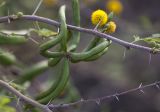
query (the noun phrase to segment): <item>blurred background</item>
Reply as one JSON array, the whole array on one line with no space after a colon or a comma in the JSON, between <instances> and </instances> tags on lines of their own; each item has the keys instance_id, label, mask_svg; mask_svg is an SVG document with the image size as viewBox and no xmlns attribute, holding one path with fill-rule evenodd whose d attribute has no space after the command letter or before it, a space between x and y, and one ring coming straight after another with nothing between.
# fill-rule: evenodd
<instances>
[{"instance_id":1,"label":"blurred background","mask_svg":"<svg viewBox=\"0 0 160 112\"><path fill-rule=\"evenodd\" d=\"M101 96L108 95L116 93L138 87L142 83L143 85L155 82L160 80L160 55L152 55L150 64L149 61L149 55L148 53L133 49L127 50L123 47L114 43L113 43L106 54L101 58L95 61L91 62L83 62L76 64L71 64L71 82L74 86L81 98L87 99L90 98L96 98ZM131 42L134 40L133 36L138 35L144 37L149 36L155 33L160 33L160 0L79 0L81 9L81 27L89 28L93 29L94 27L90 20L91 14L94 10L99 9L105 10L108 13L114 11L116 15L113 20L116 21L117 27L116 33L111 34L117 38ZM70 109L62 110L65 112L133 112L160 112L160 93L158 89L154 87L150 88L144 89L144 94L139 91L119 96L119 102L114 98L104 100L98 105L93 103L83 104L78 107ZM4 16L12 14L15 14L20 11L26 14L32 14L40 0L0 0L1 7L0 8L0 16ZM68 24L73 24L72 15L71 0L44 0L44 1L36 14L37 15L50 18L59 21L58 16L58 10L61 5L66 4L67 8L66 15ZM24 45L16 46L2 46L15 54L19 60L23 62L29 66L45 58L39 55L38 50L38 46L31 41ZM32 28L36 28L33 22L22 21L20 22L16 22L9 24L1 24L0 28L6 30L22 30ZM48 80L55 73L55 68L47 72L46 72L39 77L34 80L31 89L29 89L30 93L37 93L38 91L37 83L40 84L43 79ZM81 39L78 51L80 51L85 47L94 36L92 35L81 33ZM17 68L13 67L6 68L1 66L0 71L4 74L9 74ZM49 28L50 30L57 31L57 28L49 26L45 24L39 23L40 28ZM40 85L43 86L45 89L45 85ZM37 41L39 40L35 38Z\"/></svg>"}]
</instances>

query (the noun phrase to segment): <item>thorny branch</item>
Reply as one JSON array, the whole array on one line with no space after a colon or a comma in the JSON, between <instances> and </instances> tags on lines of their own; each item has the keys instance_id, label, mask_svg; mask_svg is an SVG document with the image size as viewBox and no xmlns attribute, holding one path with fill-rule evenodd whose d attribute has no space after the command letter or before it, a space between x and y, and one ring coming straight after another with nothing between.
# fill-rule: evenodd
<instances>
[{"instance_id":1,"label":"thorny branch","mask_svg":"<svg viewBox=\"0 0 160 112\"><path fill-rule=\"evenodd\" d=\"M59 108L64 108L76 105L81 103L85 103L94 102L98 104L100 104L101 101L104 100L111 98L114 98L119 101L119 96L133 92L139 91L143 93L145 92L143 90L146 88L155 86L156 88L160 89L160 85L159 87L160 81L146 85L143 86L142 83L136 88L125 91L118 93L116 93L114 94L101 97L92 99L82 99L78 101L72 103L60 104L55 105L57 104L50 104L48 107L52 110Z\"/></svg>"},{"instance_id":2,"label":"thorny branch","mask_svg":"<svg viewBox=\"0 0 160 112\"><path fill-rule=\"evenodd\" d=\"M155 51L153 48L147 47L140 45L135 44L119 39L110 35L108 35L104 33L102 33L92 29L88 29L84 28L71 25L67 25L68 29L75 30L81 32L87 33L90 34L95 35L101 38L105 38L113 41L114 42L127 48L127 49L132 48L133 48L145 51L149 53L160 53L159 49L158 51ZM8 22L9 20L9 22L17 20L25 20L36 21L45 23L49 25L52 25L58 27L60 26L60 23L56 21L52 20L48 18L38 16L34 15L23 15L20 17L15 16L17 15L10 15L8 16L0 17L0 23Z\"/></svg>"},{"instance_id":3,"label":"thorny branch","mask_svg":"<svg viewBox=\"0 0 160 112\"><path fill-rule=\"evenodd\" d=\"M98 104L100 104L101 101L111 98L116 98L119 102L119 96L130 93L134 92L139 91L143 93L145 92L143 90L146 88L155 86L156 88L160 89L160 85L159 87L160 82L160 81L159 81L146 85L143 86L142 83L136 88L121 92L105 96L91 99L82 99L78 101L72 103L60 104L53 104L43 105L30 98L29 98L22 94L17 90L11 86L7 82L0 80L0 86L1 86L6 89L10 92L17 96L19 99L24 101L27 102L27 103L32 105L43 110L45 112L51 112L55 110L55 109L62 108L70 107L78 104L85 103L94 102Z\"/></svg>"},{"instance_id":4,"label":"thorny branch","mask_svg":"<svg viewBox=\"0 0 160 112\"><path fill-rule=\"evenodd\" d=\"M45 112L53 112L45 105L43 105L39 103L34 100L30 99L32 98L27 97L19 92L19 91L14 88L10 85L8 85L10 84L4 81L0 80L0 86L1 86L6 89L10 92L15 95L21 100L25 101L26 103L31 104L31 105L41 109Z\"/></svg>"}]
</instances>

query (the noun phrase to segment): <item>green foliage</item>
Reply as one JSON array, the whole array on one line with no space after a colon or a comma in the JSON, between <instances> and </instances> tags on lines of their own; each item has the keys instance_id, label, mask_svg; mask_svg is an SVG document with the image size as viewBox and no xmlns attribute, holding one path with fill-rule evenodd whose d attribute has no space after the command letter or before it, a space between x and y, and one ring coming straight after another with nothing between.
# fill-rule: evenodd
<instances>
[{"instance_id":1,"label":"green foliage","mask_svg":"<svg viewBox=\"0 0 160 112\"><path fill-rule=\"evenodd\" d=\"M151 43L160 43L160 34L151 34L153 35L149 37L145 37L143 40L148 43L150 44Z\"/></svg>"},{"instance_id":2,"label":"green foliage","mask_svg":"<svg viewBox=\"0 0 160 112\"><path fill-rule=\"evenodd\" d=\"M0 112L16 112L16 111L13 107L9 106L8 107L8 103L12 102L11 101L8 97L4 96L0 96Z\"/></svg>"},{"instance_id":3,"label":"green foliage","mask_svg":"<svg viewBox=\"0 0 160 112\"><path fill-rule=\"evenodd\" d=\"M108 15L108 19L111 20L112 20L114 16L114 12L110 12Z\"/></svg>"},{"instance_id":4,"label":"green foliage","mask_svg":"<svg viewBox=\"0 0 160 112\"><path fill-rule=\"evenodd\" d=\"M150 46L154 49L153 50L159 51L160 49L160 34L152 34L151 36L142 38L139 36L134 36L134 41L132 43L140 41L146 42L147 44L152 45Z\"/></svg>"},{"instance_id":5,"label":"green foliage","mask_svg":"<svg viewBox=\"0 0 160 112\"><path fill-rule=\"evenodd\" d=\"M37 32L36 33L41 37L49 37L56 36L58 33L45 28L41 28L43 29L35 30L35 29L31 31Z\"/></svg>"}]
</instances>

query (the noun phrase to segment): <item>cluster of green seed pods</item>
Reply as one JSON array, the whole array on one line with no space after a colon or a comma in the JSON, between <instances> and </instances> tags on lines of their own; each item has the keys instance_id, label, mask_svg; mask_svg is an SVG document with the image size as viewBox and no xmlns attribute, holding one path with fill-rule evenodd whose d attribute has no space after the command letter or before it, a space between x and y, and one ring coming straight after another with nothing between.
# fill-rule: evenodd
<instances>
[{"instance_id":1,"label":"cluster of green seed pods","mask_svg":"<svg viewBox=\"0 0 160 112\"><path fill-rule=\"evenodd\" d=\"M45 104L54 99L62 92L67 84L69 77L69 61L65 56L65 55L67 52L67 28L65 14L65 6L62 6L60 9L59 14L61 22L60 31L60 33L52 40L45 43L40 46L40 50L41 54L49 59L48 65L50 66L54 66L60 62L61 61L62 61L61 66L61 70L59 70L60 72L58 78L51 86L48 90L41 93L37 96L36 100L37 100L41 103ZM55 52L52 52L48 50L56 45L59 44L58 48L59 50Z\"/></svg>"},{"instance_id":2,"label":"cluster of green seed pods","mask_svg":"<svg viewBox=\"0 0 160 112\"><path fill-rule=\"evenodd\" d=\"M96 37L92 40L91 41L87 47L81 52L77 52L76 49L78 46L80 39L80 32L76 31L72 31L68 29L67 28L65 13L65 6L61 6L59 12L60 26L60 30L58 34L53 38L48 41L41 44L40 45L40 54L46 58L47 60L38 63L25 70L24 71L20 77L15 81L15 83L20 84L27 82L25 81L30 81L37 76L49 68L56 66L59 63L61 67L57 78L49 88L36 96L36 100L41 103L46 104L50 101L51 101L58 97L64 90L64 89L67 85L69 78L69 63L77 63L83 61L91 61L95 60L99 58L106 53L111 42L112 41ZM19 36L14 34L10 35L5 35L2 33L0 33L0 44L20 44L26 42L27 40L25 36ZM72 5L73 17L74 25L80 27L80 15L79 0L72 0ZM16 59L12 54L7 52L0 49L0 64L4 64L9 65L15 62L17 60ZM52 49L53 47L55 51L50 50ZM1 61L1 60L5 60L6 61Z\"/></svg>"},{"instance_id":3,"label":"cluster of green seed pods","mask_svg":"<svg viewBox=\"0 0 160 112\"><path fill-rule=\"evenodd\" d=\"M80 40L80 32L75 31L71 31L71 32L67 29L65 14L65 6L61 6L59 13L61 26L60 24L60 31L58 35L56 37L49 41L44 43L40 46L40 51L43 56L49 59L48 64L51 67L55 66L57 64L62 60L63 64L62 65L61 71L62 71L57 79L51 86L49 89L43 92L36 97L36 101L37 99L40 103L44 103L45 104L57 97L62 92L64 88L67 84L68 79L69 75L69 66L68 61L75 63L82 61L92 61L97 59L107 52L108 48L111 43L111 41L104 39L96 37L90 42L90 43L82 52L78 53L77 54L76 49ZM74 25L76 26L80 26L80 16L79 1L77 0L72 0L73 15ZM58 50L53 52L48 50L58 45ZM66 33L70 33L72 34L70 35Z\"/></svg>"}]
</instances>

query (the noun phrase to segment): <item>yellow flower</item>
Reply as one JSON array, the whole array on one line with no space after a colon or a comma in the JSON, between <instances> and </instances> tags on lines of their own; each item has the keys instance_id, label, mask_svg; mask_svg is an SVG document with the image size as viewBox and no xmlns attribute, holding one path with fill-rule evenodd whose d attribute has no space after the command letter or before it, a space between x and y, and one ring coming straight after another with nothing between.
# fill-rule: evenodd
<instances>
[{"instance_id":1,"label":"yellow flower","mask_svg":"<svg viewBox=\"0 0 160 112\"><path fill-rule=\"evenodd\" d=\"M92 24L97 25L98 23L100 27L101 26L105 25L108 20L108 16L106 12L102 10L97 10L93 12L91 16L91 18Z\"/></svg>"},{"instance_id":2,"label":"yellow flower","mask_svg":"<svg viewBox=\"0 0 160 112\"><path fill-rule=\"evenodd\" d=\"M112 11L116 14L120 14L122 12L123 8L123 7L122 3L118 0L109 0L106 5L106 8L111 12Z\"/></svg>"},{"instance_id":3,"label":"yellow flower","mask_svg":"<svg viewBox=\"0 0 160 112\"><path fill-rule=\"evenodd\" d=\"M105 31L105 33L114 33L116 29L116 25L115 22L111 21L109 23L108 21L108 26Z\"/></svg>"},{"instance_id":4,"label":"yellow flower","mask_svg":"<svg viewBox=\"0 0 160 112\"><path fill-rule=\"evenodd\" d=\"M43 0L44 4L48 7L50 7L54 6L57 2L57 0Z\"/></svg>"}]
</instances>

